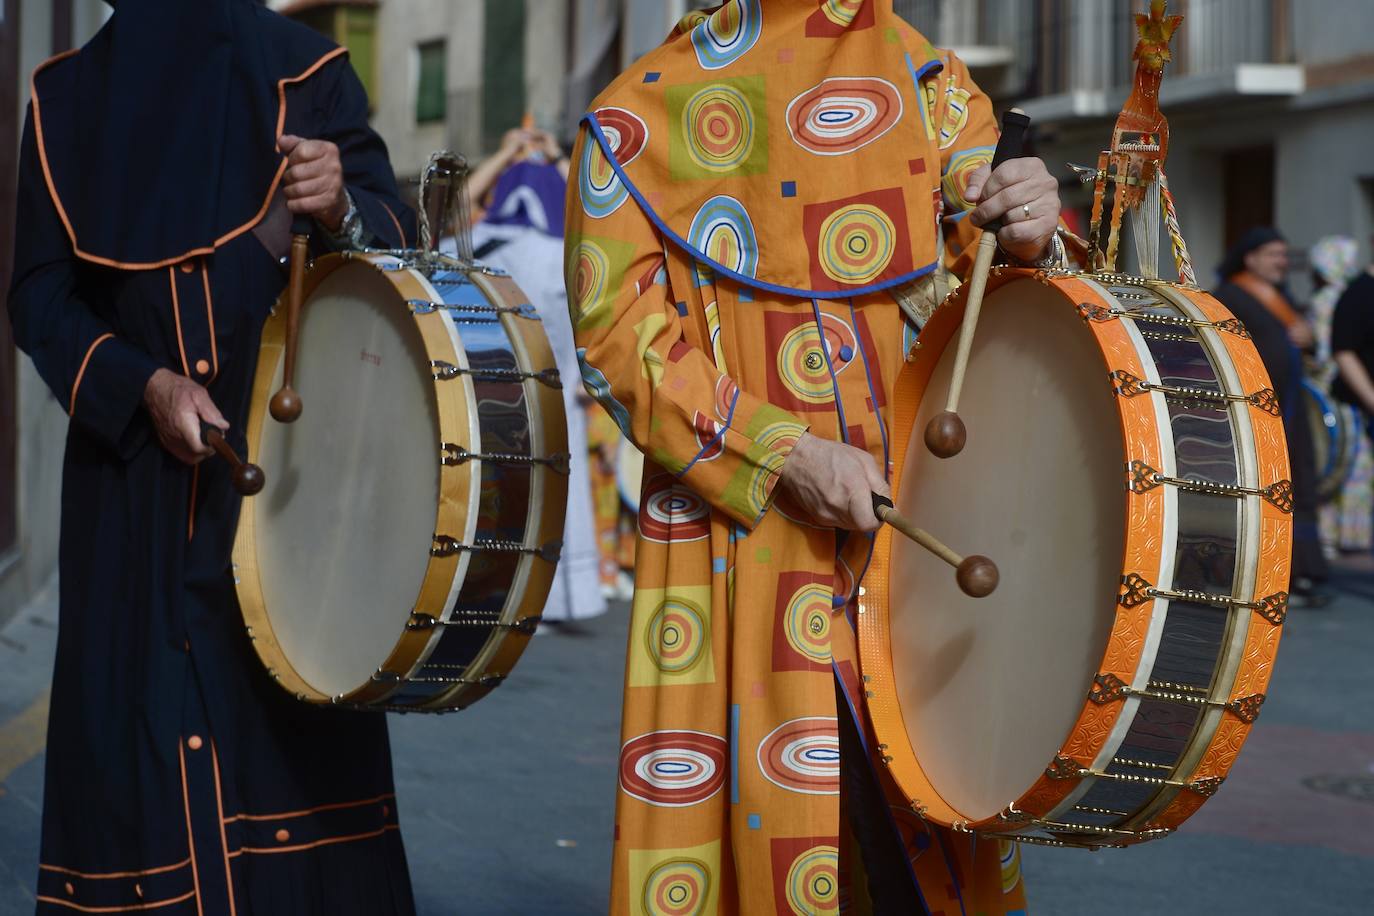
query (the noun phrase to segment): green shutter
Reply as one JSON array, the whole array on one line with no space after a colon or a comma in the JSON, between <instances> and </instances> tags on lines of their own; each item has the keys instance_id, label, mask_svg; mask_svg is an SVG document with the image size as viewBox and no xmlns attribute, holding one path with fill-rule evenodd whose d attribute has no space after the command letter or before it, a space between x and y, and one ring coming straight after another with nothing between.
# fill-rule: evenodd
<instances>
[{"instance_id":1,"label":"green shutter","mask_svg":"<svg viewBox=\"0 0 1374 916\"><path fill-rule=\"evenodd\" d=\"M418 49L419 59L419 80L416 105L416 119L418 123L424 123L444 120L446 113L446 70L445 66L446 46L443 40L421 44Z\"/></svg>"},{"instance_id":2,"label":"green shutter","mask_svg":"<svg viewBox=\"0 0 1374 916\"><path fill-rule=\"evenodd\" d=\"M483 144L487 150L496 149L505 131L520 126L526 107L525 84L525 29L526 17L524 0L485 0L482 112Z\"/></svg>"},{"instance_id":3,"label":"green shutter","mask_svg":"<svg viewBox=\"0 0 1374 916\"><path fill-rule=\"evenodd\" d=\"M375 98L376 60L375 44L376 22L376 9L365 7L348 7L341 10L344 17L342 44L348 48L350 60L369 97L369 107Z\"/></svg>"}]
</instances>

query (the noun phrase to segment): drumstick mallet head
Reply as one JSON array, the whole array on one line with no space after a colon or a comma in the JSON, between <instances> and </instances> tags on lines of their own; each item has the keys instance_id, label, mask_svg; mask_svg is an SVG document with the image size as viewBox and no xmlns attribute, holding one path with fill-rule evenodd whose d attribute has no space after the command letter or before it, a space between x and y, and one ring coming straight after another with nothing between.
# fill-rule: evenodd
<instances>
[{"instance_id":1,"label":"drumstick mallet head","mask_svg":"<svg viewBox=\"0 0 1374 916\"><path fill-rule=\"evenodd\" d=\"M996 590L1000 580L999 571L994 562L985 556L977 555L961 557L928 532L917 527L897 511L889 498L873 493L872 498L874 511L879 520L887 524L956 569L956 583L964 593L974 598L984 598Z\"/></svg>"},{"instance_id":2,"label":"drumstick mallet head","mask_svg":"<svg viewBox=\"0 0 1374 916\"><path fill-rule=\"evenodd\" d=\"M265 485L265 475L261 468L255 464L242 461L225 439L221 431L216 427L202 421L201 426L201 438L203 443L217 452L231 467L231 484L241 496L253 496L262 491Z\"/></svg>"},{"instance_id":3,"label":"drumstick mallet head","mask_svg":"<svg viewBox=\"0 0 1374 916\"><path fill-rule=\"evenodd\" d=\"M967 429L958 414L958 404L988 276L997 245L996 235L1004 223L998 219L985 224L980 238L968 287L968 293L945 410L931 419L925 430L924 441L929 451L938 458L946 459L962 453L967 441ZM1030 119L1019 109L1014 108L1004 113L1002 129L991 164L993 171L1009 158L1019 158Z\"/></svg>"},{"instance_id":4,"label":"drumstick mallet head","mask_svg":"<svg viewBox=\"0 0 1374 916\"><path fill-rule=\"evenodd\" d=\"M269 412L274 419L282 423L293 423L299 418L303 410L302 400L293 387L298 341L300 311L303 297L304 275L308 258L310 224L308 218L297 217L294 223L287 294L287 325L285 347L285 358L282 387L269 400Z\"/></svg>"}]
</instances>

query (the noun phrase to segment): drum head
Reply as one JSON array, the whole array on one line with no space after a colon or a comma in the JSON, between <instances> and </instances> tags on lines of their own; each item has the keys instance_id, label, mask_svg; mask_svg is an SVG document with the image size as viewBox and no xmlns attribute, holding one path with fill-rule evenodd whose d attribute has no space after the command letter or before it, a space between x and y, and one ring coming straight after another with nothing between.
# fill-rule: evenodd
<instances>
[{"instance_id":1,"label":"drum head","mask_svg":"<svg viewBox=\"0 0 1374 916\"><path fill-rule=\"evenodd\" d=\"M426 572L439 502L439 427L431 372L422 339L395 288L373 267L359 263L342 265L326 277L303 307L295 380L305 405L300 419L290 426L265 418L258 459L269 483L255 499L257 554L268 617L282 652L306 683L333 697L366 685L403 632ZM271 390L280 386L280 368Z\"/></svg>"},{"instance_id":2,"label":"drum head","mask_svg":"<svg viewBox=\"0 0 1374 916\"><path fill-rule=\"evenodd\" d=\"M1002 578L996 593L980 600L961 594L950 567L916 545L894 535L890 567L891 648L902 716L920 766L943 799L971 821L996 815L1030 789L1074 727L1103 655L1114 616L1125 539L1127 497L1120 421L1101 352L1074 308L1057 290L1030 280L1010 282L986 296L958 409L969 430L964 453L944 461L930 456L921 439L926 423L945 406L957 335L949 342L926 389L900 478L898 509L961 554L984 553L998 564Z\"/></svg>"}]
</instances>

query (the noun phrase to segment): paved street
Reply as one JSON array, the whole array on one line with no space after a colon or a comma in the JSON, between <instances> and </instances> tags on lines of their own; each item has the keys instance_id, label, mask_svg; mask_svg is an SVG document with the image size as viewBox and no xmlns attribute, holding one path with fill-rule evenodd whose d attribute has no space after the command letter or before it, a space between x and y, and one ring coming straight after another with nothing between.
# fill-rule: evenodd
<instances>
[{"instance_id":1,"label":"paved street","mask_svg":"<svg viewBox=\"0 0 1374 916\"><path fill-rule=\"evenodd\" d=\"M1043 914L1325 914L1366 912L1374 892L1374 833L1366 827L1374 806L1374 687L1368 676L1374 656L1374 565L1345 570L1338 599L1329 609L1291 613L1267 705L1239 764L1217 797L1176 836L1144 848L1094 853L1036 848L1024 850L1032 913ZM621 604L611 614L567 632L537 638L511 681L472 709L449 717L393 717L397 782L405 836L421 913L427 916L510 914L517 916L588 916L606 911L620 688L627 609ZM55 595L50 591L0 633L0 916L33 913L47 680L55 634Z\"/></svg>"}]
</instances>

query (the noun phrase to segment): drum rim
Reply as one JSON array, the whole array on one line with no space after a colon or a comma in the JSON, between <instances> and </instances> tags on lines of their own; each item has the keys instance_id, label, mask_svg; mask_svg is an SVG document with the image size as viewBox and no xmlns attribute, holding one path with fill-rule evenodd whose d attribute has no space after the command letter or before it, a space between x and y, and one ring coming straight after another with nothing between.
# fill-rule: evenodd
<instances>
[{"instance_id":1,"label":"drum rim","mask_svg":"<svg viewBox=\"0 0 1374 916\"><path fill-rule=\"evenodd\" d=\"M877 536L872 563L860 598L859 645L868 709L884 762L917 814L957 828L1010 836L1038 818L1050 818L1067 809L1097 780L1088 771L1101 769L1130 726L1137 698L1095 706L1086 698L1079 720L1045 773L1000 815L971 823L940 798L920 766L902 720L888 640L888 570L893 534L885 527ZM1249 546L1255 555L1238 559L1236 591L1248 600L1287 586L1289 519L1256 497L1245 499L1237 529L1239 552ZM927 345L916 350L899 372L899 392L905 377L910 394L895 398L893 418L894 467L901 469L922 396L942 352L952 342L968 287L961 287L932 316L921 336ZM1266 688L1281 629L1251 616L1232 615L1246 625L1231 627L1222 641L1211 693L1229 697ZM1179 773L1204 773L1218 781L1230 770L1250 725L1210 707L1212 722L1201 716L1175 770ZM1171 519L1163 506L1172 489L1167 487L1128 495L1127 517L1154 519L1147 536L1128 525L1125 557L1129 572L1173 566L1159 536ZM1257 449L1242 449L1238 466L1244 486L1288 478L1281 420L1249 405L1231 413L1242 417L1236 436L1253 443L1262 437L1271 452L1278 443L1277 459L1262 469L1255 466ZM1209 328L1198 335L1231 390L1256 390L1270 385L1252 345ZM1118 608L1105 655L1108 659L1134 643L1129 671L1104 661L1101 671L1121 670L1134 676L1153 663L1153 649L1146 658L1144 631L1158 634L1167 613L1167 602L1157 598L1136 608L1136 622L1123 629L1124 609ZM1199 793L1164 786L1127 824L1147 828L1129 841L1152 838L1175 828L1206 800ZM1066 298L1087 304L1120 301L1088 275L998 268L989 279L989 291L1019 278L1063 285ZM1089 322L1104 357L1104 373L1123 367L1143 378L1142 341L1132 340L1125 321ZM1196 319L1217 322L1233 317L1224 307L1201 291L1153 281L1148 286ZM1173 443L1166 413L1157 417L1153 394L1142 410L1118 397L1123 426L1144 422L1162 448ZM1102 843L1117 843L1122 838L1108 835ZM1108 354L1121 365L1106 366ZM1100 278L1117 284L1125 278Z\"/></svg>"},{"instance_id":2,"label":"drum rim","mask_svg":"<svg viewBox=\"0 0 1374 916\"><path fill-rule=\"evenodd\" d=\"M274 681L299 699L310 703L368 706L386 701L402 685L374 677L343 694L328 695L311 684L295 669L275 636L261 581L256 530L256 502L247 498L242 504L233 554L237 595L253 647ZM352 262L372 268L393 286L401 304L410 299L430 299L434 292L417 272L398 268L399 260L382 254L330 254L315 260L307 270L302 295L302 309L308 308L311 297L325 279ZM263 328L246 432L250 460L258 460L271 386L284 353L285 308L274 307ZM467 508L477 505L478 478L470 464L441 467L435 531L463 531L470 537L477 516ZM436 385L436 454L440 442L471 442L471 427L475 420L469 383L461 389ZM438 595L446 602L471 558L464 553L454 557L430 557L413 608L430 607ZM382 660L377 672L403 670L409 673L428 655L436 633L410 630L398 611L397 638ZM429 359L455 363L461 358L438 313L412 315Z\"/></svg>"}]
</instances>

